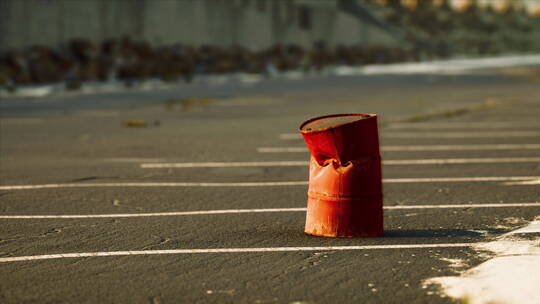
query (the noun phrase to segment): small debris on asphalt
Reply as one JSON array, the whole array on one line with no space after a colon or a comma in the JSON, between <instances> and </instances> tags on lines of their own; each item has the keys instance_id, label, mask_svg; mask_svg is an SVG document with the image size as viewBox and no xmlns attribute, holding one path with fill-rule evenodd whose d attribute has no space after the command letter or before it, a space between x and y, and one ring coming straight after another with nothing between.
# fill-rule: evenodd
<instances>
[{"instance_id":1,"label":"small debris on asphalt","mask_svg":"<svg viewBox=\"0 0 540 304\"><path fill-rule=\"evenodd\" d=\"M203 108L208 106L213 100L208 98L203 97L199 98L193 97L187 97L189 98L173 99L169 99L164 102L164 106L166 111L174 111L177 105L179 106L182 112L187 112L192 110L196 108Z\"/></svg>"},{"instance_id":2,"label":"small debris on asphalt","mask_svg":"<svg viewBox=\"0 0 540 304\"><path fill-rule=\"evenodd\" d=\"M133 128L147 127L148 125L147 121L134 119L135 120L127 120L122 122L122 124L126 127L135 127Z\"/></svg>"}]
</instances>

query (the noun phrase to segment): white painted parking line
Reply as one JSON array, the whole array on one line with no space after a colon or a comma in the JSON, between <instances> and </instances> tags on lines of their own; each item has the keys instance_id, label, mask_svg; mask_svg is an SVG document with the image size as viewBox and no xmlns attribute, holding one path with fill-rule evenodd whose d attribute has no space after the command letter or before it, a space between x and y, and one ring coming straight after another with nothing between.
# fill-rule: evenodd
<instances>
[{"instance_id":1,"label":"white painted parking line","mask_svg":"<svg viewBox=\"0 0 540 304\"><path fill-rule=\"evenodd\" d=\"M494 208L517 207L536 207L540 206L540 202L531 202L529 203L492 203L470 204L453 204L447 205L449 204L443 205L407 205L389 206L385 206L384 209L393 210L398 210L421 209L438 209L471 208Z\"/></svg>"},{"instance_id":2,"label":"white painted parking line","mask_svg":"<svg viewBox=\"0 0 540 304\"><path fill-rule=\"evenodd\" d=\"M465 129L474 128L486 128L490 129L499 128L509 129L516 128L540 128L540 124L536 121L514 121L510 122L506 121L504 122L446 122L428 123L424 122L408 123L389 123L386 127L390 129L456 129L467 128Z\"/></svg>"},{"instance_id":3,"label":"white painted parking line","mask_svg":"<svg viewBox=\"0 0 540 304\"><path fill-rule=\"evenodd\" d=\"M188 163L148 163L140 164L141 168L189 168L212 167L263 167L286 166L305 166L309 165L309 161L269 161L267 162L210 162Z\"/></svg>"},{"instance_id":4,"label":"white painted parking line","mask_svg":"<svg viewBox=\"0 0 540 304\"><path fill-rule=\"evenodd\" d=\"M153 182L100 183L75 183L53 184L21 185L0 186L0 190L18 190L41 189L70 188L105 187L262 187L285 186L303 186L308 185L308 181L285 181L283 182L239 182L217 183L198 183L176 182L165 182L161 183ZM474 182L515 181L527 181L540 179L540 176L508 176L506 177L447 177L425 178L397 178L383 179L383 183L422 183L445 182Z\"/></svg>"},{"instance_id":5,"label":"white painted parking line","mask_svg":"<svg viewBox=\"0 0 540 304\"><path fill-rule=\"evenodd\" d=\"M191 211L169 212L145 213L102 214L67 215L0 215L0 219L73 219L96 218L120 218L143 217L155 217L178 216L204 215L227 214L260 213L298 212L305 212L307 208L302 207L298 208L277 208L255 209L233 209L213 210ZM385 206L384 210L404 210L427 209L450 209L473 208L491 208L540 207L540 202L535 202L531 203L495 203L473 204L441 205L415 205Z\"/></svg>"},{"instance_id":6,"label":"white painted parking line","mask_svg":"<svg viewBox=\"0 0 540 304\"><path fill-rule=\"evenodd\" d=\"M114 214L97 214L75 215L0 215L0 219L67 219L90 218L117 218L140 217L152 217L175 216L203 215L226 214L256 213L265 213L288 212L297 212L306 211L306 208L269 208L265 209L235 209L213 210L194 211L172 212L148 213L136 213Z\"/></svg>"},{"instance_id":7,"label":"white painted parking line","mask_svg":"<svg viewBox=\"0 0 540 304\"><path fill-rule=\"evenodd\" d=\"M511 182L507 182L503 184L505 185L540 185L540 179L532 179L534 180L523 181Z\"/></svg>"},{"instance_id":8,"label":"white painted parking line","mask_svg":"<svg viewBox=\"0 0 540 304\"><path fill-rule=\"evenodd\" d=\"M478 182L501 181L519 181L534 180L540 178L535 176L516 176L512 177L458 177L436 178L401 178L387 179L383 179L383 182L388 183L418 183L441 182Z\"/></svg>"},{"instance_id":9,"label":"white painted parking line","mask_svg":"<svg viewBox=\"0 0 540 304\"><path fill-rule=\"evenodd\" d=\"M540 150L540 144L480 144L478 145L411 145L407 146L403 145L389 146L381 146L381 151L385 152L388 151L396 152L405 151L461 151L476 150L480 151L485 150ZM306 147L261 147L257 148L257 152L262 153L304 153L309 151Z\"/></svg>"},{"instance_id":10,"label":"white painted parking line","mask_svg":"<svg viewBox=\"0 0 540 304\"><path fill-rule=\"evenodd\" d=\"M384 134L382 134L383 137L392 138L498 138L502 137L506 138L511 137L540 137L540 131L503 131L499 132L444 132L439 133L399 132Z\"/></svg>"},{"instance_id":11,"label":"white painted parking line","mask_svg":"<svg viewBox=\"0 0 540 304\"><path fill-rule=\"evenodd\" d=\"M283 140L292 140L301 139L302 137L302 135L301 134L293 133L284 133L279 135L279 138Z\"/></svg>"},{"instance_id":12,"label":"white painted parking line","mask_svg":"<svg viewBox=\"0 0 540 304\"><path fill-rule=\"evenodd\" d=\"M141 164L141 168L203 168L201 167L210 168L244 167L270 167L293 166L308 166L310 161L268 161L266 162L214 162L182 163L147 163ZM453 164L486 163L511 163L534 162L540 162L540 157L510 157L508 158L475 158L453 159L423 159L401 160L383 160L382 165L430 165Z\"/></svg>"},{"instance_id":13,"label":"white painted parking line","mask_svg":"<svg viewBox=\"0 0 540 304\"><path fill-rule=\"evenodd\" d=\"M505 137L503 138L514 137L540 137L540 131L502 131L500 132L445 132L435 133L413 132L404 132L382 133L380 137L391 138L498 138ZM283 134L279 134L279 138L283 140L294 140L302 138L301 134L293 133L287 133Z\"/></svg>"},{"instance_id":14,"label":"white painted parking line","mask_svg":"<svg viewBox=\"0 0 540 304\"><path fill-rule=\"evenodd\" d=\"M478 144L474 145L422 145L400 146L382 146L380 151L445 151L486 150L519 150L540 149L540 144Z\"/></svg>"},{"instance_id":15,"label":"white painted parking line","mask_svg":"<svg viewBox=\"0 0 540 304\"><path fill-rule=\"evenodd\" d=\"M218 183L209 183L201 182L203 183L189 182L137 182L115 183L74 183L52 184L29 185L0 186L0 190L14 190L37 189L68 188L104 187L254 187L277 186L286 186L307 185L308 181L286 181L284 182L240 182Z\"/></svg>"},{"instance_id":16,"label":"white painted parking line","mask_svg":"<svg viewBox=\"0 0 540 304\"><path fill-rule=\"evenodd\" d=\"M191 254L234 253L248 253L271 252L293 252L316 251L339 251L362 250L399 249L415 249L438 248L450 248L471 247L480 243L441 243L439 244L407 244L385 245L348 246L301 247L277 247L255 248L222 248L200 249L184 249L152 250L123 251L101 252L92 252L70 253L40 255L28 256L8 257L0 258L0 263L11 262L42 260L52 259L73 258L97 257L118 256L151 255Z\"/></svg>"},{"instance_id":17,"label":"white painted parking line","mask_svg":"<svg viewBox=\"0 0 540 304\"><path fill-rule=\"evenodd\" d=\"M450 243L428 244L404 244L382 245L346 246L303 247L275 247L253 248L214 248L192 249L177 249L155 250L120 251L102 252L94 252L66 253L28 256L6 257L0 258L0 263L13 262L43 260L53 259L74 258L97 257L120 256L149 255L193 254L241 253L279 252L328 251L370 250L397 249L456 248L476 247L476 248L484 246L489 247L491 243L480 242L474 243ZM537 221L528 226L520 229L518 233L537 233L536 229Z\"/></svg>"},{"instance_id":18,"label":"white painted parking line","mask_svg":"<svg viewBox=\"0 0 540 304\"><path fill-rule=\"evenodd\" d=\"M133 162L137 163L146 162L164 162L165 160L166 159L158 158L129 158L125 157L127 158L107 158L103 160L106 162L124 162L128 163Z\"/></svg>"},{"instance_id":19,"label":"white painted parking line","mask_svg":"<svg viewBox=\"0 0 540 304\"><path fill-rule=\"evenodd\" d=\"M262 153L304 153L310 151L305 147L259 147L258 149L257 147L257 152Z\"/></svg>"},{"instance_id":20,"label":"white painted parking line","mask_svg":"<svg viewBox=\"0 0 540 304\"><path fill-rule=\"evenodd\" d=\"M454 159L424 159L402 160L384 160L381 162L385 165L425 165L438 164L436 165L445 164L458 164L481 163L510 163L533 162L540 162L540 157L511 157L507 158L476 158Z\"/></svg>"}]
</instances>

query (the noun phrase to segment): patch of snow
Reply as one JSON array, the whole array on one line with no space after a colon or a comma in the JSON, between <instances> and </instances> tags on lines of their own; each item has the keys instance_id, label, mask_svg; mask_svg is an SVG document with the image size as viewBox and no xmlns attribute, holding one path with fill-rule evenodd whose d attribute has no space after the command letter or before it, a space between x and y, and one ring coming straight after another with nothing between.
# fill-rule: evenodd
<instances>
[{"instance_id":1,"label":"patch of snow","mask_svg":"<svg viewBox=\"0 0 540 304\"><path fill-rule=\"evenodd\" d=\"M540 239L532 240L513 240L509 238L493 241L495 242L482 243L473 247L474 248L479 251L488 251L493 253L498 256L523 255L540 255ZM539 284L540 287L540 281Z\"/></svg>"},{"instance_id":2,"label":"patch of snow","mask_svg":"<svg viewBox=\"0 0 540 304\"><path fill-rule=\"evenodd\" d=\"M520 55L518 56L507 56L482 58L455 59L418 62L411 62L388 64L375 64L363 66L333 66L327 67L317 75L353 76L358 75L398 75L421 74L458 75L470 73L475 70L512 67L535 66L540 65L540 55ZM93 82L81 83L81 90L71 91L66 91L63 83L48 85L37 85L18 87L16 91L12 93L0 87L0 97L29 97L36 98L55 95L90 94L109 92L121 92L129 90L143 91L158 90L196 85L218 86L233 82L238 82L244 85L252 85L263 80L264 76L241 72L221 75L196 75L190 84L186 84L180 81L171 83L162 81L158 79L149 79L132 84L131 88L126 87L124 82L116 80L111 80L107 82ZM311 77L312 73L299 70L281 72L269 65L266 70L271 78L294 80L303 79ZM530 184L537 184L533 180Z\"/></svg>"},{"instance_id":3,"label":"patch of snow","mask_svg":"<svg viewBox=\"0 0 540 304\"><path fill-rule=\"evenodd\" d=\"M503 218L504 222L511 224L522 224L526 222L525 220L521 218L511 217Z\"/></svg>"},{"instance_id":4,"label":"patch of snow","mask_svg":"<svg viewBox=\"0 0 540 304\"><path fill-rule=\"evenodd\" d=\"M540 65L540 55L524 55L522 56L512 56L481 58L459 59L444 60L427 62L411 63L403 63L380 65L369 65L364 67L359 74L367 75L388 74L420 74L427 73L432 74L455 75L468 73L472 70L495 68L515 67L533 65ZM350 71L341 69L340 72L343 74L354 74Z\"/></svg>"},{"instance_id":5,"label":"patch of snow","mask_svg":"<svg viewBox=\"0 0 540 304\"><path fill-rule=\"evenodd\" d=\"M439 259L442 261L447 262L449 263L448 267L453 268L462 268L467 266L467 264L461 259L442 258L441 258Z\"/></svg>"},{"instance_id":6,"label":"patch of snow","mask_svg":"<svg viewBox=\"0 0 540 304\"><path fill-rule=\"evenodd\" d=\"M447 296L458 299L470 304L508 304L512 303L527 304L536 304L540 303L540 294L538 291L540 284L540 255L530 255L528 256L503 256L492 259L466 272L458 277L440 277L427 280L425 284L439 284L442 288Z\"/></svg>"},{"instance_id":7,"label":"patch of snow","mask_svg":"<svg viewBox=\"0 0 540 304\"><path fill-rule=\"evenodd\" d=\"M540 220L535 220L527 226L503 235L495 241L479 244L473 247L477 251L489 252L493 258L456 276L438 277L428 279L423 282L423 288L433 284L439 285L444 295L457 299L470 304L510 304L514 303L525 304L540 304L540 293L538 289L540 285L540 238L529 240L524 240L514 237L518 233L537 233L540 228Z\"/></svg>"}]
</instances>

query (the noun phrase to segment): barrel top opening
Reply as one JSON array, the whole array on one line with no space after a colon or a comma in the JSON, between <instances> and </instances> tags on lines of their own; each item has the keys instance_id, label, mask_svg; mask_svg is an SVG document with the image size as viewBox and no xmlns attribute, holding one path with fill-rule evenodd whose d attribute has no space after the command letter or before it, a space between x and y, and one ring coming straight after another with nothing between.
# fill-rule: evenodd
<instances>
[{"instance_id":1,"label":"barrel top opening","mask_svg":"<svg viewBox=\"0 0 540 304\"><path fill-rule=\"evenodd\" d=\"M334 115L319 117L308 121L301 125L300 131L305 132L309 132L320 131L339 126L351 123L365 119L371 118L375 116L374 114L337 114L339 115Z\"/></svg>"}]
</instances>

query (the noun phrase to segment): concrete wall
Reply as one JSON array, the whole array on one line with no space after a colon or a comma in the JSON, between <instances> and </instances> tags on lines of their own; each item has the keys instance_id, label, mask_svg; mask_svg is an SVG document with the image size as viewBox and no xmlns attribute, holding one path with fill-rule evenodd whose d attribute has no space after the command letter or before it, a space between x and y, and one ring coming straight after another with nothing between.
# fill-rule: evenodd
<instances>
[{"instance_id":1,"label":"concrete wall","mask_svg":"<svg viewBox=\"0 0 540 304\"><path fill-rule=\"evenodd\" d=\"M143 39L157 45L162 44L183 43L196 45L209 44L226 46L236 44L255 50L265 48L277 43L295 43L309 48L315 41L323 40L332 45L340 44L385 45L393 45L399 42L386 33L339 9L335 0L314 1L306 0L113 0L0 0L0 49L27 47L36 44L55 46L72 38L86 38L95 42L127 35L135 39ZM301 29L299 15L302 7L310 9L311 27Z\"/></svg>"}]
</instances>

